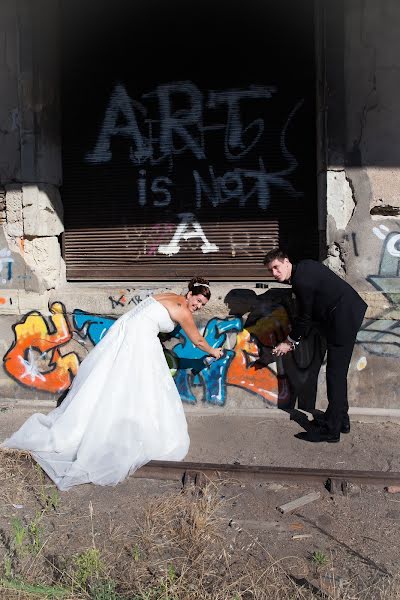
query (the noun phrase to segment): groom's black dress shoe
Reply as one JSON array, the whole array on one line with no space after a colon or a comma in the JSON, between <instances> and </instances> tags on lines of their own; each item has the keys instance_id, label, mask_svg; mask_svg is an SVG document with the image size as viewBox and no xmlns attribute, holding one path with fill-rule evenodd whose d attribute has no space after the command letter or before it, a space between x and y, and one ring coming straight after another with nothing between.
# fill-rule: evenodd
<instances>
[{"instance_id":1,"label":"groom's black dress shoe","mask_svg":"<svg viewBox=\"0 0 400 600\"><path fill-rule=\"evenodd\" d=\"M350 424L350 420L348 415L346 415L343 419L342 424L340 429L340 433L346 434L350 433L351 428ZM323 415L319 415L321 416L314 415L314 420L310 422L314 428L317 427L315 428L323 427L325 423L325 416Z\"/></svg>"},{"instance_id":2,"label":"groom's black dress shoe","mask_svg":"<svg viewBox=\"0 0 400 600\"><path fill-rule=\"evenodd\" d=\"M325 426L317 426L309 431L300 433L295 435L298 439L314 443L324 442L333 443L338 443L340 440L340 432L336 433L328 430Z\"/></svg>"},{"instance_id":3,"label":"groom's black dress shoe","mask_svg":"<svg viewBox=\"0 0 400 600\"><path fill-rule=\"evenodd\" d=\"M346 415L343 419L341 429L341 433L345 434L350 433L351 426L350 425L350 420L348 415Z\"/></svg>"}]
</instances>

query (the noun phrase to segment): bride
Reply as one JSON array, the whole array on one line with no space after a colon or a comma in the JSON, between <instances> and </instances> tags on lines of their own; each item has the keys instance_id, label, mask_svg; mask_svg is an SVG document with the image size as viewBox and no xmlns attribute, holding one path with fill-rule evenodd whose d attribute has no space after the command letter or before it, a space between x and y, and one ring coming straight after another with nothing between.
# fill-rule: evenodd
<instances>
[{"instance_id":1,"label":"bride","mask_svg":"<svg viewBox=\"0 0 400 600\"><path fill-rule=\"evenodd\" d=\"M218 359L223 350L211 347L197 329L192 316L207 303L211 295L207 279L196 277L189 282L187 295L183 296L167 292L147 298L116 321L104 337L83 361L68 393L61 405L46 415L37 413L32 415L19 430L3 443L2 447L28 450L61 491L76 485L90 482L100 485L115 485L150 460L182 460L187 453L189 445L186 421L180 397L169 370L158 335L172 331L178 322L195 346Z\"/></svg>"}]
</instances>

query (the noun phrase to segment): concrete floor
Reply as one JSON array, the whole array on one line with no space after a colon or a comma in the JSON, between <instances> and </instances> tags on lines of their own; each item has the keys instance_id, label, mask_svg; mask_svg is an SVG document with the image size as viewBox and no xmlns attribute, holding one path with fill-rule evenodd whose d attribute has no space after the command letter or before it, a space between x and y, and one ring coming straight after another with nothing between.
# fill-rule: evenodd
<instances>
[{"instance_id":1,"label":"concrete floor","mask_svg":"<svg viewBox=\"0 0 400 600\"><path fill-rule=\"evenodd\" d=\"M296 467L351 469L387 471L400 471L400 424L387 421L377 420L370 422L359 422L357 416L352 416L352 429L350 434L342 435L340 444L308 443L294 436L303 429L288 413L267 410L262 417L258 414L254 416L223 416L213 412L208 415L196 415L189 412L187 416L191 445L186 460L207 462L251 464ZM2 441L14 431L34 412L47 412L51 409L49 404L38 409L38 404L0 402L0 440Z\"/></svg>"}]
</instances>

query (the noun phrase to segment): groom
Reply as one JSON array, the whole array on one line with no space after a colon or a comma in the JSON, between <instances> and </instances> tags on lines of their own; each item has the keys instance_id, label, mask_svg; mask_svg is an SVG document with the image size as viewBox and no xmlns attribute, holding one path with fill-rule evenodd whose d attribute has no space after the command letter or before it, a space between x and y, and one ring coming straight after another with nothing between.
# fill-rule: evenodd
<instances>
[{"instance_id":1,"label":"groom","mask_svg":"<svg viewBox=\"0 0 400 600\"><path fill-rule=\"evenodd\" d=\"M327 342L327 363L326 376L328 405L323 423L315 423L315 428L300 437L313 442L340 442L340 433L347 433L351 430L348 414L347 383L347 374L358 330L361 326L367 305L352 287L324 265L313 260L302 260L296 265L291 262L287 254L278 248L267 253L264 263L276 281L291 284L297 300L298 315L294 320L290 334L285 341L276 346L273 352L280 357L288 352L293 351L307 333L313 322L317 322L324 332Z\"/></svg>"}]
</instances>

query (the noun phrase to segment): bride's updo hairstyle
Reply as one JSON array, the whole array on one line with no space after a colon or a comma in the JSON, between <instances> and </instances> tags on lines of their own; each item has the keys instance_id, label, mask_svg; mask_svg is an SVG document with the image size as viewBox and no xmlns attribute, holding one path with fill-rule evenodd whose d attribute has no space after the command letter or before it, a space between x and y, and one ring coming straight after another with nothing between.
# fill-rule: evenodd
<instances>
[{"instance_id":1,"label":"bride's updo hairstyle","mask_svg":"<svg viewBox=\"0 0 400 600\"><path fill-rule=\"evenodd\" d=\"M188 289L193 295L197 295L202 294L208 301L211 296L211 291L209 286L209 282L206 278L200 277L193 277L188 283Z\"/></svg>"}]
</instances>

